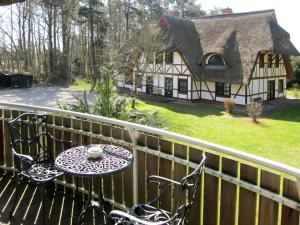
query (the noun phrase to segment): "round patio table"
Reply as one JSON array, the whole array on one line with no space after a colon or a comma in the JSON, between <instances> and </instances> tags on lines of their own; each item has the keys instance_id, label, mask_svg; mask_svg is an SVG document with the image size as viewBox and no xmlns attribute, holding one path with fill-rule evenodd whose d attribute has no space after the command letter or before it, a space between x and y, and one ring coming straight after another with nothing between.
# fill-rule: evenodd
<instances>
[{"instance_id":1,"label":"round patio table","mask_svg":"<svg viewBox=\"0 0 300 225\"><path fill-rule=\"evenodd\" d=\"M102 191L101 183L99 183L99 201L96 205L92 200L92 181L94 177L100 177L120 172L125 169L132 165L133 161L133 155L127 150L119 146L111 145L99 144L101 145L94 145L80 146L74 147L65 151L58 155L55 161L55 164L57 168L64 172L75 176L86 177L88 178L88 197L83 210L80 214L78 220L78 224L81 224L85 214L90 207L98 206L104 215L108 215L105 210L104 205L105 204ZM89 158L88 153L88 149L91 147L101 147L103 150L103 154L98 158Z\"/></svg>"}]
</instances>

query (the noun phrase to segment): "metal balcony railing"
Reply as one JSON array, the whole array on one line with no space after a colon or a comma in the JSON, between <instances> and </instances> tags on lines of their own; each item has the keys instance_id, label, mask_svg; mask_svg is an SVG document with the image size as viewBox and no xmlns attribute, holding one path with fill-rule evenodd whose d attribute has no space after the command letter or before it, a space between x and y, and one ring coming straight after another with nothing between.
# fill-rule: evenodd
<instances>
[{"instance_id":1,"label":"metal balcony railing","mask_svg":"<svg viewBox=\"0 0 300 225\"><path fill-rule=\"evenodd\" d=\"M159 175L178 180L194 168L201 159L202 152L206 153L207 159L199 193L190 217L190 225L220 225L224 224L237 225L294 225L299 224L299 213L300 205L299 194L300 170L290 166L237 150L168 131L132 123L104 117L50 108L16 104L0 103L0 168L7 170L14 169L14 164L9 148L9 143L7 122L23 112L33 112L50 115L50 129L53 136L66 140L71 140L79 145L95 143L110 143L122 146L130 150L135 158L133 167L120 174L103 178L103 191L106 199L116 207L125 209L137 202L144 202L158 191L156 188L146 191L146 177L150 175ZM160 207L170 210L173 206L174 193L170 192L163 201L159 202ZM57 183L74 189L74 178L66 176ZM63 145L53 146L54 155L58 155L62 151L66 150ZM81 191L85 191L87 184L83 178L80 183Z\"/></svg>"}]
</instances>

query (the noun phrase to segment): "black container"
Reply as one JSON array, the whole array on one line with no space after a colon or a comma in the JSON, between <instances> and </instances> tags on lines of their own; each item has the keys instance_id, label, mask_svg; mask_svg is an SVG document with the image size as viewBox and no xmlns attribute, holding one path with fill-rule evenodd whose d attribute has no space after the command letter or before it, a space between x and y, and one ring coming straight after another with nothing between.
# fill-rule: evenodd
<instances>
[{"instance_id":1,"label":"black container","mask_svg":"<svg viewBox=\"0 0 300 225\"><path fill-rule=\"evenodd\" d=\"M21 88L25 87L28 88L32 86L33 78L33 77L34 76L25 74L17 73L15 74L11 74L10 77L10 86L13 88Z\"/></svg>"},{"instance_id":2,"label":"black container","mask_svg":"<svg viewBox=\"0 0 300 225\"><path fill-rule=\"evenodd\" d=\"M0 88L4 88L12 86L11 85L11 79L10 74L4 72L0 72Z\"/></svg>"}]
</instances>

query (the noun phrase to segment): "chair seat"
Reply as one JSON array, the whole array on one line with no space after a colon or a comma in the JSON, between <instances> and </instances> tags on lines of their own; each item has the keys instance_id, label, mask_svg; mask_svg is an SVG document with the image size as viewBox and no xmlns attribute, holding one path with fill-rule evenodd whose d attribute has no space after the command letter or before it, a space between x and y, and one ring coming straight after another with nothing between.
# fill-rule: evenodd
<instances>
[{"instance_id":1,"label":"chair seat","mask_svg":"<svg viewBox=\"0 0 300 225\"><path fill-rule=\"evenodd\" d=\"M20 176L21 175L35 182L40 183L45 183L53 180L62 175L63 175L63 172L58 171L56 167L52 164L34 164L28 169L24 171L20 172Z\"/></svg>"},{"instance_id":2,"label":"chair seat","mask_svg":"<svg viewBox=\"0 0 300 225\"><path fill-rule=\"evenodd\" d=\"M173 215L173 214L169 212L155 207L147 204L140 204L132 207L129 211L130 214L140 219L144 220L148 222L157 222L168 221ZM166 225L168 225L171 223L166 223Z\"/></svg>"}]
</instances>

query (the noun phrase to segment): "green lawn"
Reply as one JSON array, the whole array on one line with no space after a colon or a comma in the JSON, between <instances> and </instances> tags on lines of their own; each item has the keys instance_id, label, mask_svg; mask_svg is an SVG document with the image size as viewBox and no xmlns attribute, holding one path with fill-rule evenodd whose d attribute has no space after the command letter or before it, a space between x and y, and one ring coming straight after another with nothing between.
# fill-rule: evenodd
<instances>
[{"instance_id":1,"label":"green lawn","mask_svg":"<svg viewBox=\"0 0 300 225\"><path fill-rule=\"evenodd\" d=\"M233 117L226 114L223 110L207 106L198 106L182 105L171 103L148 102L140 101L138 105L138 109L159 110L162 117L167 121L169 130L204 140L209 141L244 151L295 166L300 167L300 102L289 108L278 113L274 113L271 115L259 120L261 124L254 124L244 115L239 114Z\"/></svg>"},{"instance_id":2,"label":"green lawn","mask_svg":"<svg viewBox=\"0 0 300 225\"><path fill-rule=\"evenodd\" d=\"M137 109L159 110L159 115L166 120L168 129L175 132L204 140L209 141L237 149L295 166L300 168L300 99L298 103L282 111L270 115L259 120L261 124L255 124L250 121L245 114L238 114L234 116L230 116L223 111L225 110L207 106L197 106L145 101L139 101ZM77 79L69 88L73 90L90 90L91 84L86 81ZM293 96L294 92L289 90L287 94ZM300 96L300 89L298 91Z\"/></svg>"},{"instance_id":3,"label":"green lawn","mask_svg":"<svg viewBox=\"0 0 300 225\"><path fill-rule=\"evenodd\" d=\"M287 95L292 97L300 99L300 89L291 89L287 90Z\"/></svg>"},{"instance_id":4,"label":"green lawn","mask_svg":"<svg viewBox=\"0 0 300 225\"><path fill-rule=\"evenodd\" d=\"M80 79L76 78L72 85L71 85L67 88L71 90L82 91L89 91L91 88L91 82L85 79Z\"/></svg>"}]
</instances>

